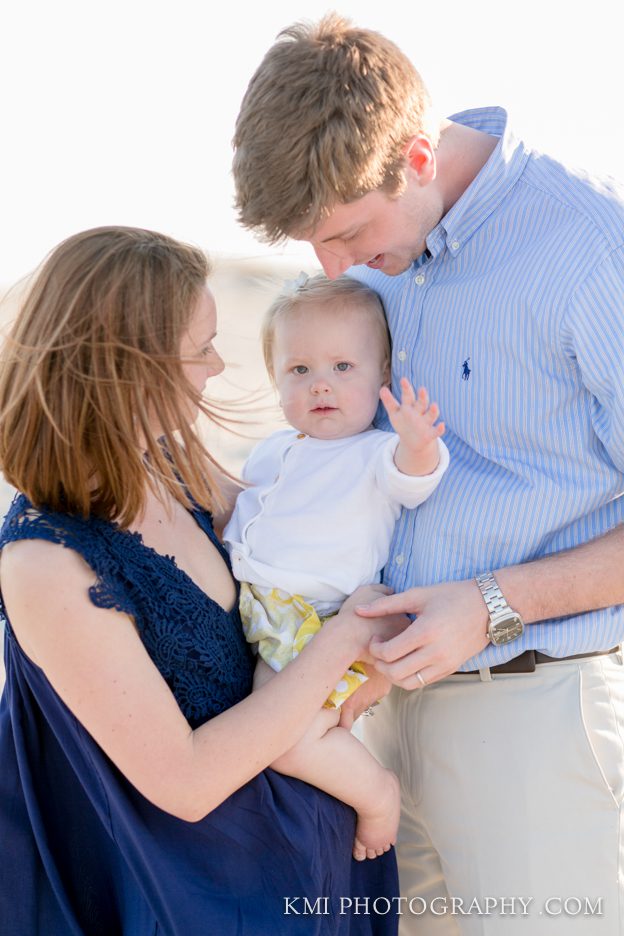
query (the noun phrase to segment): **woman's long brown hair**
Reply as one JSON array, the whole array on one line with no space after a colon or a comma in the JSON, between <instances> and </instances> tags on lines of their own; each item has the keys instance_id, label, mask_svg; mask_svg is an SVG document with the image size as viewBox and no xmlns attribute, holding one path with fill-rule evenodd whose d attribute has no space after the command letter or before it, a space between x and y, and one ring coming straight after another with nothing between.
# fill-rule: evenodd
<instances>
[{"instance_id":1,"label":"woman's long brown hair","mask_svg":"<svg viewBox=\"0 0 624 936\"><path fill-rule=\"evenodd\" d=\"M42 266L3 347L0 362L0 467L7 481L26 494L35 506L62 512L113 519L126 528L140 515L148 486L164 488L187 507L190 497L207 510L222 504L214 478L218 466L188 422L189 400L211 419L215 416L182 372L180 344L209 271L209 262L201 250L153 232L135 228L107 227L85 231L66 240L53 251ZM154 414L162 430L160 441L154 437Z\"/></svg>"}]
</instances>

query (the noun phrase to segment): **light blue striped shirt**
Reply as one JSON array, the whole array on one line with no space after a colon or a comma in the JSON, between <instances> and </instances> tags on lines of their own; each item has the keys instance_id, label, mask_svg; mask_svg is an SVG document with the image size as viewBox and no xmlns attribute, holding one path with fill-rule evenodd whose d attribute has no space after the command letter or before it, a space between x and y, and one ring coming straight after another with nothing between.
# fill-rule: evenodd
<instances>
[{"instance_id":1,"label":"light blue striped shirt","mask_svg":"<svg viewBox=\"0 0 624 936\"><path fill-rule=\"evenodd\" d=\"M376 289L383 299L393 338L393 384L403 375L427 389L440 406L452 463L432 498L415 510L402 512L384 578L395 590L470 577L478 573L544 556L591 540L624 520L624 197L613 180L596 180L529 149L508 130L506 112L495 107L456 114L450 119L500 137L500 142L478 176L428 237L426 252L402 276L390 277L366 267L354 267L349 273ZM528 625L522 638L504 647L490 647L464 664L464 670L497 664L533 647L556 657L611 647L624 639L624 606Z\"/></svg>"}]
</instances>

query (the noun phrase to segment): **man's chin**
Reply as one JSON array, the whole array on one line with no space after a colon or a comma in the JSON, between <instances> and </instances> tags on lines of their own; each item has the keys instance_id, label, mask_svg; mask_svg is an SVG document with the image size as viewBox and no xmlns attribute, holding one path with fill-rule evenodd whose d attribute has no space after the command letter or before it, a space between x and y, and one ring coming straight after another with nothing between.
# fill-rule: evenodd
<instances>
[{"instance_id":1,"label":"man's chin","mask_svg":"<svg viewBox=\"0 0 624 936\"><path fill-rule=\"evenodd\" d=\"M404 273L411 267L413 261L403 258L401 259L395 258L393 259L388 259L381 270L385 275L393 277L402 275Z\"/></svg>"}]
</instances>

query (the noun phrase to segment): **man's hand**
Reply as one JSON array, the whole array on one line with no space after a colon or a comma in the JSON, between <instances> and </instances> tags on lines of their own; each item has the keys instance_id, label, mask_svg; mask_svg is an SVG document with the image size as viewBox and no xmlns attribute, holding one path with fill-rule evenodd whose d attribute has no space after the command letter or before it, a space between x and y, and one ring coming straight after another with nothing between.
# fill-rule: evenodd
<instances>
[{"instance_id":1,"label":"man's hand","mask_svg":"<svg viewBox=\"0 0 624 936\"><path fill-rule=\"evenodd\" d=\"M410 690L435 682L456 671L465 661L481 651L488 643L486 632L488 619L487 609L476 583L472 579L463 581L411 589L403 593L382 597L365 606L356 607L357 613L367 617L377 617L402 613L416 615L416 619L398 635L386 640L373 638L369 647L376 668L398 686Z\"/></svg>"}]
</instances>

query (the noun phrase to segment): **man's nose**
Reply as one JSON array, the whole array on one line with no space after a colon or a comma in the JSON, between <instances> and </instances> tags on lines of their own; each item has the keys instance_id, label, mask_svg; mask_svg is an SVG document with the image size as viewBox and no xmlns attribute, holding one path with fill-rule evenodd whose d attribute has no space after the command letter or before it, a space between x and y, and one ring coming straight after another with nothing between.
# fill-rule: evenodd
<instances>
[{"instance_id":1,"label":"man's nose","mask_svg":"<svg viewBox=\"0 0 624 936\"><path fill-rule=\"evenodd\" d=\"M322 247L314 247L316 255L327 277L332 280L336 279L346 271L353 263L352 259L347 256L338 255L334 252Z\"/></svg>"}]
</instances>

